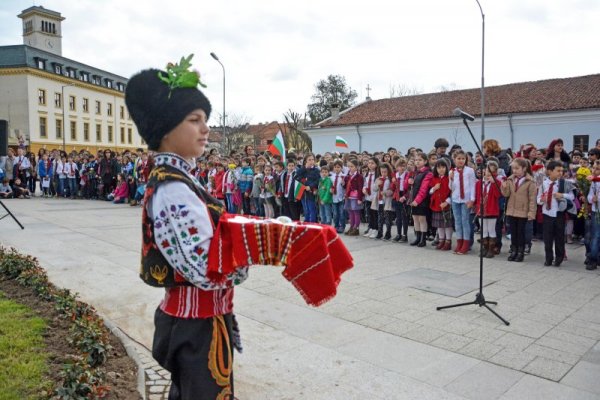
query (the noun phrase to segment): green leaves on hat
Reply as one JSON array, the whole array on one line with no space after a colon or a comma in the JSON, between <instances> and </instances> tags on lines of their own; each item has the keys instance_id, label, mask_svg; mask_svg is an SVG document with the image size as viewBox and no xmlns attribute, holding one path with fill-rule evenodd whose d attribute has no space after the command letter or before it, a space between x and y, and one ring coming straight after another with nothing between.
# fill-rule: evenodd
<instances>
[{"instance_id":1,"label":"green leaves on hat","mask_svg":"<svg viewBox=\"0 0 600 400\"><path fill-rule=\"evenodd\" d=\"M171 90L178 88L195 88L199 85L204 88L207 86L200 81L200 73L196 70L190 70L191 66L191 59L195 55L191 54L186 58L183 56L178 64L169 63L166 68L166 75L160 71L158 74L159 79L167 84Z\"/></svg>"}]
</instances>

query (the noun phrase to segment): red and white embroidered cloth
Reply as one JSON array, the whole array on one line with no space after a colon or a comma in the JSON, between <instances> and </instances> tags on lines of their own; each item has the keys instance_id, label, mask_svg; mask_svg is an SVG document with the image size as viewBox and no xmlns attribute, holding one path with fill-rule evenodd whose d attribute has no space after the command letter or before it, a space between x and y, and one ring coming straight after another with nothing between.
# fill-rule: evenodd
<instances>
[{"instance_id":1,"label":"red and white embroidered cloth","mask_svg":"<svg viewBox=\"0 0 600 400\"><path fill-rule=\"evenodd\" d=\"M319 306L335 296L342 274L353 266L353 259L349 252L333 227L326 225L294 222L285 224L278 221L244 217L237 215L224 214L221 218L210 245L208 261L207 277L216 282L223 280L226 275L243 266L262 265L284 266L282 275L294 285L309 305Z\"/></svg>"}]
</instances>

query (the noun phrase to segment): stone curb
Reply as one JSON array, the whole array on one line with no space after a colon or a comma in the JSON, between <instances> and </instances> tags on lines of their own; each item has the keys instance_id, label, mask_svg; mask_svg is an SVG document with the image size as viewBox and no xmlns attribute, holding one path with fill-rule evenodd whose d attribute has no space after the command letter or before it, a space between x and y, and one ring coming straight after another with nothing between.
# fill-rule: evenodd
<instances>
[{"instance_id":1,"label":"stone curb","mask_svg":"<svg viewBox=\"0 0 600 400\"><path fill-rule=\"evenodd\" d=\"M118 327L111 321L104 316L101 315L105 325L110 331L113 334L121 341L129 357L134 361L138 368L137 375L138 378L137 389L144 400L146 400L146 388L145 369L136 348L139 345L129 337Z\"/></svg>"}]
</instances>

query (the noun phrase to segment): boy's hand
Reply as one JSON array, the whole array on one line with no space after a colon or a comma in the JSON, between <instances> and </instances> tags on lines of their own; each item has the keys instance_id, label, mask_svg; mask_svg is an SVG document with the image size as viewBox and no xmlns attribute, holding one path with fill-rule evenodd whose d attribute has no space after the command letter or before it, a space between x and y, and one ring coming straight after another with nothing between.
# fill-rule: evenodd
<instances>
[{"instance_id":1,"label":"boy's hand","mask_svg":"<svg viewBox=\"0 0 600 400\"><path fill-rule=\"evenodd\" d=\"M466 204L467 208L470 209L473 207L473 201L467 201Z\"/></svg>"}]
</instances>

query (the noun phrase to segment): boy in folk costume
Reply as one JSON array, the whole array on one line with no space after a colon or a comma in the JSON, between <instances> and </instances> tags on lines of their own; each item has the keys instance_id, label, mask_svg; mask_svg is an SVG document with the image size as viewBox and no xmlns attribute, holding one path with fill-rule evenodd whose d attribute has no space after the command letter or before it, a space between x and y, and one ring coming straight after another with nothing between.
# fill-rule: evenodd
<instances>
[{"instance_id":1,"label":"boy in folk costume","mask_svg":"<svg viewBox=\"0 0 600 400\"><path fill-rule=\"evenodd\" d=\"M166 72L153 69L145 70L134 75L127 85L125 101L138 130L150 149L158 152L154 158L155 166L150 175L146 188L142 218L143 239L140 277L149 285L164 288L165 296L155 314L155 331L152 353L159 364L171 372L172 383L168 399L195 400L233 399L232 347L239 348L239 336L234 335L235 321L233 314L233 286L245 281L248 269L241 269L227 276L223 282L217 284L206 279L209 245L220 216L225 211L221 202L210 195L190 173L192 167L187 161L203 154L208 143L209 129L207 121L211 111L210 102L198 88L199 75L189 70L190 58L180 60L180 65L169 64Z\"/></svg>"},{"instance_id":2,"label":"boy in folk costume","mask_svg":"<svg viewBox=\"0 0 600 400\"><path fill-rule=\"evenodd\" d=\"M493 258L495 254L494 248L496 244L496 221L500 214L499 201L502 195L500 189L501 182L497 178L499 167L497 163L489 160L485 169L483 181L483 193L482 193L480 180L477 181L475 187L476 195L476 199L474 208L477 215L481 220L481 229L483 230L482 252L486 258ZM481 213L481 204L483 201L483 216Z\"/></svg>"},{"instance_id":3,"label":"boy in folk costume","mask_svg":"<svg viewBox=\"0 0 600 400\"><path fill-rule=\"evenodd\" d=\"M547 176L538 190L537 199L537 204L542 206L543 220L543 236L545 248L545 266L560 266L565 257L565 211L569 208L567 203L574 200L574 196L572 192L572 186L562 178L564 169L562 161L550 160L546 166ZM553 246L553 242L556 255L554 258Z\"/></svg>"}]
</instances>

